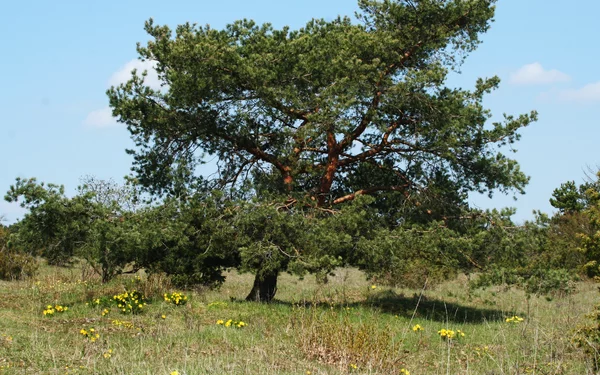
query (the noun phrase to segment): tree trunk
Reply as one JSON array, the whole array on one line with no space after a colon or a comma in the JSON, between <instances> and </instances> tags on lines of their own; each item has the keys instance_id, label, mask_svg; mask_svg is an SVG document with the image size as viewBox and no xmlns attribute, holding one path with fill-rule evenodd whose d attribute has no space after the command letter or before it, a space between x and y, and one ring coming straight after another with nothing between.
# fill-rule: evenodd
<instances>
[{"instance_id":1,"label":"tree trunk","mask_svg":"<svg viewBox=\"0 0 600 375\"><path fill-rule=\"evenodd\" d=\"M270 302L274 297L277 289L277 285L278 271L273 271L264 272L258 271L255 278L252 290L246 298L247 301L266 302Z\"/></svg>"}]
</instances>

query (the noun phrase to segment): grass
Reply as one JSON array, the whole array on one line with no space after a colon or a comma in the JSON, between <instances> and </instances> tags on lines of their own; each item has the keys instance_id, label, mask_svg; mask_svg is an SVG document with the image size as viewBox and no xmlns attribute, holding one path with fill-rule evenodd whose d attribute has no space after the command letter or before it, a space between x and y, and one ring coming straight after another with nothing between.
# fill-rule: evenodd
<instances>
[{"instance_id":1,"label":"grass","mask_svg":"<svg viewBox=\"0 0 600 375\"><path fill-rule=\"evenodd\" d=\"M43 266L36 278L26 281L0 283L0 374L170 374L175 371L180 374L403 374L403 368L413 374L593 374L592 363L572 341L575 329L582 324L598 298L596 284L580 283L574 295L550 300L532 297L528 307L523 292L503 288L469 291L467 279L463 277L426 291L389 288L368 283L359 271L343 268L324 285L317 284L311 276L303 280L282 274L276 301L268 305L242 301L253 282L252 275L229 274L226 282L219 291L184 292L188 302L180 306L164 301L163 294L175 291L164 278L123 278L103 286L84 269L77 267L70 269ZM127 289L141 291L149 299L139 315L123 314L110 300ZM446 341L438 333L440 329L461 330L466 336ZM67 311L44 316L43 310L56 304L69 307ZM217 320L244 322L244 327L226 327ZM93 341L79 332L92 329L100 336ZM506 318L516 315L525 319L520 323L507 323ZM423 331L412 331L417 323Z\"/></svg>"}]
</instances>

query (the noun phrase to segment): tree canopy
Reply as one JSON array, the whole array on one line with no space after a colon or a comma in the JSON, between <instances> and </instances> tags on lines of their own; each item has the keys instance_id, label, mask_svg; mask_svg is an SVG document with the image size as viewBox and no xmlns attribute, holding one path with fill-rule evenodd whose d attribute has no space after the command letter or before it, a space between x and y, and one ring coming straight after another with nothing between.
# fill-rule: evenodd
<instances>
[{"instance_id":1,"label":"tree canopy","mask_svg":"<svg viewBox=\"0 0 600 375\"><path fill-rule=\"evenodd\" d=\"M108 91L113 114L127 126L135 143L133 169L139 182L156 194L181 195L190 187L229 187L235 190L252 182L252 191L288 195L292 200L303 199L319 207L329 207L353 200L359 195L397 192L406 198L417 192L424 192L436 182L455 192L464 200L467 192L522 191L528 180L515 161L502 154L497 148L519 140L518 130L537 118L535 112L514 117L505 115L505 121L488 124L491 113L482 106L483 95L498 87L499 78L478 79L473 90L446 87L445 79L480 42L479 36L488 29L494 14L494 0L404 0L390 1L360 0L356 20L342 16L330 21L315 18L298 30L276 29L270 24L259 25L249 20L237 21L220 30L188 23L177 27L174 33L166 26L157 26L150 19L144 27L153 40L138 48L140 59L153 61L163 85L159 90L147 87L142 76L133 74L131 80ZM219 166L217 178L209 179L198 175L197 166L216 156Z\"/></svg>"}]
</instances>

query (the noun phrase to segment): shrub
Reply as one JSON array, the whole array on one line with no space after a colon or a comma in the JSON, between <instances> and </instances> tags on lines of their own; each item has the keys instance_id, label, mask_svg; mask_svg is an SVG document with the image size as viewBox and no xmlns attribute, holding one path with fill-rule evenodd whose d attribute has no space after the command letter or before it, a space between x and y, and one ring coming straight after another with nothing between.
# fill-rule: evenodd
<instances>
[{"instance_id":1,"label":"shrub","mask_svg":"<svg viewBox=\"0 0 600 375\"><path fill-rule=\"evenodd\" d=\"M574 340L577 346L581 348L589 359L591 359L593 363L595 374L600 368L600 358L598 358L598 353L600 353L600 305L595 307L594 311L587 317L590 318L591 322L577 329Z\"/></svg>"},{"instance_id":2,"label":"shrub","mask_svg":"<svg viewBox=\"0 0 600 375\"><path fill-rule=\"evenodd\" d=\"M13 280L18 280L31 277L35 274L38 268L37 260L32 256L25 254L21 254L17 252L7 251L2 250L0 253L0 279L12 281Z\"/></svg>"}]
</instances>

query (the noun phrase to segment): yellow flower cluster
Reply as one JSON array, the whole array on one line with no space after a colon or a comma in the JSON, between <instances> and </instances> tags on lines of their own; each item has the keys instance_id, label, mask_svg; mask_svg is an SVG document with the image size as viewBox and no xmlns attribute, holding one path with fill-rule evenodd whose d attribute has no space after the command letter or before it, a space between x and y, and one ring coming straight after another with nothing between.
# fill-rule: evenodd
<instances>
[{"instance_id":1,"label":"yellow flower cluster","mask_svg":"<svg viewBox=\"0 0 600 375\"><path fill-rule=\"evenodd\" d=\"M164 295L164 300L177 306L185 305L187 303L188 297L182 293L174 292L170 294L170 295L166 293Z\"/></svg>"},{"instance_id":2,"label":"yellow flower cluster","mask_svg":"<svg viewBox=\"0 0 600 375\"><path fill-rule=\"evenodd\" d=\"M418 324L414 325L416 326L413 326L412 330L415 332L423 331L424 330L423 327Z\"/></svg>"},{"instance_id":3,"label":"yellow flower cluster","mask_svg":"<svg viewBox=\"0 0 600 375\"><path fill-rule=\"evenodd\" d=\"M442 329L438 331L438 333L442 339L451 340L455 338L458 338L465 337L465 333L463 331L459 330L456 331L447 329Z\"/></svg>"},{"instance_id":4,"label":"yellow flower cluster","mask_svg":"<svg viewBox=\"0 0 600 375\"><path fill-rule=\"evenodd\" d=\"M113 299L122 313L128 314L129 313L133 314L137 314L141 312L146 304L145 297L138 291L134 290L132 291L127 291L121 294L113 296Z\"/></svg>"},{"instance_id":5,"label":"yellow flower cluster","mask_svg":"<svg viewBox=\"0 0 600 375\"><path fill-rule=\"evenodd\" d=\"M108 309L104 309L101 314L102 314L103 317L107 315L108 313L109 315L110 310Z\"/></svg>"},{"instance_id":6,"label":"yellow flower cluster","mask_svg":"<svg viewBox=\"0 0 600 375\"><path fill-rule=\"evenodd\" d=\"M452 330L442 329L438 331L438 333L442 338L449 339L453 339L455 335L455 332Z\"/></svg>"},{"instance_id":7,"label":"yellow flower cluster","mask_svg":"<svg viewBox=\"0 0 600 375\"><path fill-rule=\"evenodd\" d=\"M514 316L507 318L504 320L508 323L513 323L517 324L522 322L525 320L522 318L517 316Z\"/></svg>"},{"instance_id":8,"label":"yellow flower cluster","mask_svg":"<svg viewBox=\"0 0 600 375\"><path fill-rule=\"evenodd\" d=\"M403 369L400 370L400 374L403 375L410 375L410 372L408 370L403 368Z\"/></svg>"},{"instance_id":9,"label":"yellow flower cluster","mask_svg":"<svg viewBox=\"0 0 600 375\"><path fill-rule=\"evenodd\" d=\"M135 327L133 323L128 321L111 320L113 321L111 322L114 326L121 327L129 329L134 329Z\"/></svg>"},{"instance_id":10,"label":"yellow flower cluster","mask_svg":"<svg viewBox=\"0 0 600 375\"><path fill-rule=\"evenodd\" d=\"M112 355L112 349L108 349L103 355L103 356L105 359L109 359Z\"/></svg>"},{"instance_id":11,"label":"yellow flower cluster","mask_svg":"<svg viewBox=\"0 0 600 375\"><path fill-rule=\"evenodd\" d=\"M225 327L231 327L242 328L248 325L245 322L241 321L235 321L231 319L230 319L226 321L222 320L217 320L216 324L218 325L222 325Z\"/></svg>"},{"instance_id":12,"label":"yellow flower cluster","mask_svg":"<svg viewBox=\"0 0 600 375\"><path fill-rule=\"evenodd\" d=\"M45 310L44 308L43 312L43 316L52 316L56 313L60 313L68 311L68 307L66 306L57 305L53 306L51 305L47 305Z\"/></svg>"},{"instance_id":13,"label":"yellow flower cluster","mask_svg":"<svg viewBox=\"0 0 600 375\"><path fill-rule=\"evenodd\" d=\"M99 340L100 336L94 328L91 328L88 330L82 328L79 332L82 335L86 338L89 339L90 342L95 342L98 338Z\"/></svg>"}]
</instances>

